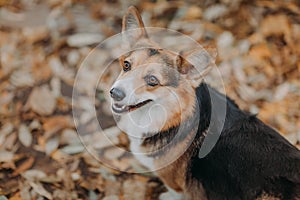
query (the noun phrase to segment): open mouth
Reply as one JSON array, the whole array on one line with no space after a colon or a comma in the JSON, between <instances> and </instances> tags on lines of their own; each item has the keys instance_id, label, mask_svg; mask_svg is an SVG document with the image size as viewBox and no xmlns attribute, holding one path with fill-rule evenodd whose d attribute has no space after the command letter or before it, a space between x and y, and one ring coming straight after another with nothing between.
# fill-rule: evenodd
<instances>
[{"instance_id":1,"label":"open mouth","mask_svg":"<svg viewBox=\"0 0 300 200\"><path fill-rule=\"evenodd\" d=\"M127 105L127 106L125 105L113 104L112 109L115 113L119 113L130 112L135 110L147 104L153 100L147 99L149 100L146 100L134 105Z\"/></svg>"}]
</instances>

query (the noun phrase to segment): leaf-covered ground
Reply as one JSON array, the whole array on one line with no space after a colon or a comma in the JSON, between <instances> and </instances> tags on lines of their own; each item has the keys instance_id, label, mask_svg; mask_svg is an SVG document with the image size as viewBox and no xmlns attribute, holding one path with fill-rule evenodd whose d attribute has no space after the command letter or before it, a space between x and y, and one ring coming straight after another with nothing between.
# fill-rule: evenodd
<instances>
[{"instance_id":1,"label":"leaf-covered ground","mask_svg":"<svg viewBox=\"0 0 300 200\"><path fill-rule=\"evenodd\" d=\"M241 108L257 114L263 121L277 129L293 144L299 144L300 137L300 1L246 1L236 0L172 2L162 1L96 1L70 0L66 1L52 0L44 1L0 0L0 199L23 200L40 199L85 199L126 200L157 199L158 194L166 190L159 180L150 173L137 174L125 173L107 167L96 160L83 146L77 135L72 114L72 93L75 77L81 62L99 42L121 31L122 16L131 4L136 5L141 12L147 26L163 27L179 31L190 36L202 44L216 47L218 51L217 65L221 73L227 94L237 102ZM97 87L95 107L102 126L111 138L112 143L108 143L91 128L88 135L84 136L85 142L102 154L107 163L111 163L126 171L138 170L143 167L130 156L115 151L111 144L124 148L128 148L128 141L125 135L118 130L110 113L107 91L120 69L116 67L109 70L102 79L107 84ZM97 80L90 78L96 70L101 70L102 65L97 65L101 59L106 59L109 55L101 51L92 60L91 67L85 72L83 90L88 93ZM81 120L88 124L91 117L83 112ZM78 99L78 104L86 105L84 99Z\"/></svg>"}]
</instances>

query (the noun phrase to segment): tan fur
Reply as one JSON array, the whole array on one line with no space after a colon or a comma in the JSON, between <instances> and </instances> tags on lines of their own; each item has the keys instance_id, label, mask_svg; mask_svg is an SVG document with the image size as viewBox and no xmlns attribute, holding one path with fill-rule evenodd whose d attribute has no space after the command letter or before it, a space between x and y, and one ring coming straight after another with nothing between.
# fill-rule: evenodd
<instances>
[{"instance_id":1,"label":"tan fur","mask_svg":"<svg viewBox=\"0 0 300 200\"><path fill-rule=\"evenodd\" d=\"M163 77L161 69L164 64L162 57L166 56L175 62L177 55L173 53L166 50L161 50L158 55L151 56L150 58L147 54L148 49L142 49L133 52L128 56L123 56L120 58L120 62L123 66L124 61L126 60L132 63L131 71L133 71L139 68L142 68L141 73L139 73L139 77L136 77L133 84L137 86L135 93L137 96L142 94L146 92L152 92L157 97L164 96L172 90L179 99L180 107L177 101L168 100L168 105L169 103L171 111L167 112L169 116L166 124L162 129L162 131L169 129L171 127L179 125L181 121L186 120L188 116L190 116L193 111L193 106L195 102L195 95L193 86L187 87L189 83L184 79L180 80L179 87L175 88L163 87L159 88L155 88L147 87L143 78L146 74L146 73L150 71L160 79L161 84L165 84L167 80ZM130 74L130 72L121 72L118 80L126 79ZM154 46L151 42L148 46ZM152 66L156 64L158 66ZM156 44L156 48L158 48Z\"/></svg>"},{"instance_id":2,"label":"tan fur","mask_svg":"<svg viewBox=\"0 0 300 200\"><path fill-rule=\"evenodd\" d=\"M194 67L181 57L173 52L163 49L157 44L149 39L146 32L141 18L137 11L134 7L130 7L123 19L123 33L128 43L129 52L119 58L120 66L124 66L124 61L131 62L131 69L127 72L122 71L117 80L120 82L125 81L131 77L130 84L134 85L133 92L129 95L134 95L138 99L145 94L151 93L154 97L161 97L154 103L161 103L166 110L167 118L165 124L161 127L160 131L164 131L177 126L186 121L193 115L196 103L195 87L199 85L203 74L199 73L197 81L194 77L198 74L189 72ZM196 182L189 185L190 189L186 184L187 164L194 153L192 149L196 149L197 143L192 142L194 134L190 133L181 141L177 141L176 145L154 158L154 165L156 169L159 168L157 174L167 186L178 192L189 193L191 199L196 200L205 200L206 198L202 185ZM149 87L143 78L148 74L154 75L159 79L161 86ZM146 144L140 148L141 153L149 153L157 148ZM158 53L154 55L149 55L149 48L157 49ZM141 28L134 31L126 32L132 28ZM200 51L195 49L192 53ZM184 56L190 56L187 52ZM180 156L174 159L174 155ZM166 162L170 165L165 166Z\"/></svg>"},{"instance_id":3,"label":"tan fur","mask_svg":"<svg viewBox=\"0 0 300 200\"><path fill-rule=\"evenodd\" d=\"M195 183L189 188L186 187L187 164L193 153L193 150L196 145L197 144L193 143L184 154L179 157L178 159L167 166L158 170L157 173L159 177L163 180L163 182L174 190L178 192L183 192L188 195L191 199L196 200L207 200L203 187L199 183ZM186 149L192 139L193 134L189 134L189 137L182 141L173 148L168 151L162 156L155 160L155 165L159 167L168 161L168 158L172 158L172 155L180 153L179 150Z\"/></svg>"}]
</instances>

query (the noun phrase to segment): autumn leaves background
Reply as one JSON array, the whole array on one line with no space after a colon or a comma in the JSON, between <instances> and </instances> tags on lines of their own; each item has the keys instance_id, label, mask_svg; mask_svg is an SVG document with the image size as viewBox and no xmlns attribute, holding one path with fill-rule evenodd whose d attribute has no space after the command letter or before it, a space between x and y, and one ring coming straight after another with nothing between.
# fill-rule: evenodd
<instances>
[{"instance_id":1,"label":"autumn leaves background","mask_svg":"<svg viewBox=\"0 0 300 200\"><path fill-rule=\"evenodd\" d=\"M155 199L164 189L160 181L151 174L126 174L106 167L93 158L85 149L77 135L72 114L72 93L75 76L81 62L99 42L121 32L121 19L131 2L123 1L50 1L0 1L0 140L0 194L2 199L107 199ZM300 137L300 100L300 4L295 1L222 1L190 1L186 2L146 1L133 1L141 12L146 25L173 29L188 35L204 45L216 46L218 53L217 65L222 75L226 91L242 108L258 115L263 121L279 130L291 143L299 145ZM94 141L105 141L99 135L90 131L86 139L89 144L101 150L108 162L113 162L125 169L133 169L137 170L141 167L139 163L125 154L115 153L111 144L127 149L128 143L126 136L117 129L110 113L106 92L120 71L116 61L113 67L106 71L103 77L104 84L96 88L95 105L87 105L85 99L80 99L78 103L96 108L97 114L102 127L111 137L112 143ZM91 78L103 60L110 56L107 52L99 50L89 67L85 72L83 90L87 92L92 89L95 80ZM81 119L89 123L89 115L83 115Z\"/></svg>"}]
</instances>

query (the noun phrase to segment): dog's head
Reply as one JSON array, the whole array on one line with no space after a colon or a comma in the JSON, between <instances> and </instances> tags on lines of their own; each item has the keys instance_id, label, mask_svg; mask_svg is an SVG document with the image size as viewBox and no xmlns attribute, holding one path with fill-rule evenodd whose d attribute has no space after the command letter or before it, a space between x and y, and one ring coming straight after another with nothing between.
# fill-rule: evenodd
<instances>
[{"instance_id":1,"label":"dog's head","mask_svg":"<svg viewBox=\"0 0 300 200\"><path fill-rule=\"evenodd\" d=\"M196 99L195 94L195 89L203 79L203 77L208 71L215 58L215 52L210 53L203 49L196 49L185 52L176 53L160 47L160 45L151 40L147 33L140 15L135 7L130 7L125 15L123 19L122 36L124 44L130 49L128 52L120 57L119 62L122 67L122 71L110 90L112 101L112 112L120 118L132 119L126 123L133 123L141 128L145 131L153 132L163 130L177 125L183 120L187 118L193 111ZM198 67L205 70L198 70Z\"/></svg>"}]
</instances>

